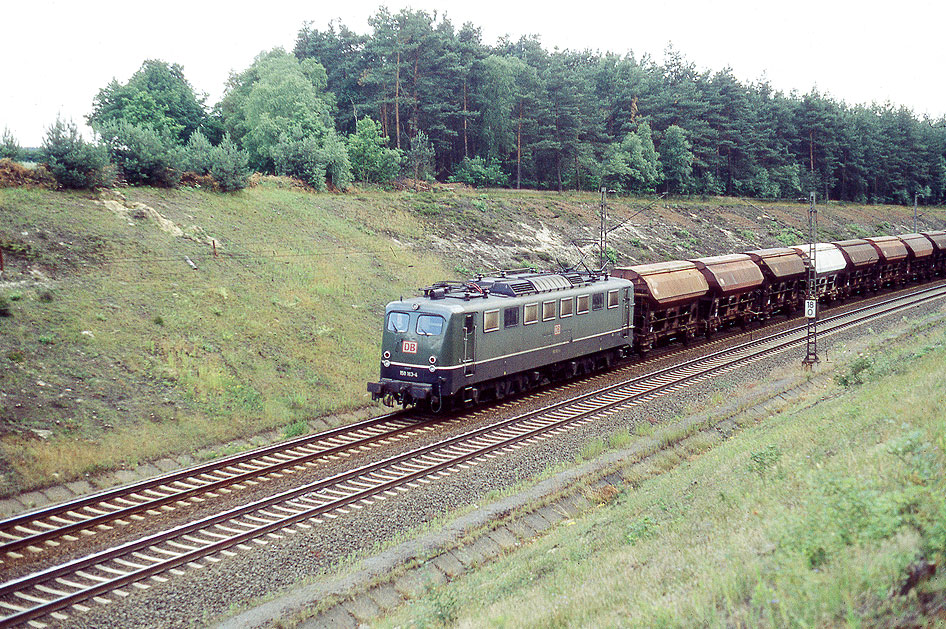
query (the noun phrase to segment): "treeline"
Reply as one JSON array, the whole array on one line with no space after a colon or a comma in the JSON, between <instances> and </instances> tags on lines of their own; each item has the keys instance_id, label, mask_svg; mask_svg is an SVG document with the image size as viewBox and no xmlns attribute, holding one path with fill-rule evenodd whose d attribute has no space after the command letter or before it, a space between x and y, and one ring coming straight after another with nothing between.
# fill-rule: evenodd
<instances>
[{"instance_id":1,"label":"treeline","mask_svg":"<svg viewBox=\"0 0 946 629\"><path fill-rule=\"evenodd\" d=\"M383 182L399 176L466 182L471 185L590 190L603 186L620 191L742 195L765 198L796 198L814 189L822 199L877 203L946 202L946 119L920 119L907 108L890 105L849 105L816 92L783 94L764 81L744 85L728 69L704 72L670 48L663 63L627 54L546 50L535 36L484 45L479 28L467 23L457 30L448 19L422 11L403 10L395 15L382 7L369 21L370 33L359 34L336 22L321 31L307 24L300 30L292 54L281 49L260 53L248 69L230 76L222 100L211 107L192 88L178 65L150 59L124 84L114 81L99 91L87 120L97 134L97 142L84 142L71 122L57 121L48 132L42 156L62 186L102 185L117 176L130 184L177 186L181 179L208 178L223 190L240 189L252 171L295 176L319 189L348 187L353 181ZM15 141L6 131L0 145L5 156L18 151Z\"/></svg>"},{"instance_id":2,"label":"treeline","mask_svg":"<svg viewBox=\"0 0 946 629\"><path fill-rule=\"evenodd\" d=\"M922 202L940 203L946 196L946 120L918 119L909 109L892 105L850 106L814 91L804 95L780 93L765 81L744 85L728 69L702 72L671 49L662 65L647 58L587 51L546 51L535 37L499 41L494 47L483 44L480 30L469 23L457 29L448 20L420 10L393 14L382 8L370 21L371 32L362 35L334 22L324 31L305 26L298 35L294 53L301 60L315 59L327 70L327 90L336 96L335 125L342 134L353 131L358 118L371 116L394 147L404 147L416 133L426 133L436 151L436 176L446 179L469 170L470 160L497 165L513 186L553 189L596 187L603 184L622 189L792 198L812 190L832 200L908 203L919 192Z\"/></svg>"}]
</instances>

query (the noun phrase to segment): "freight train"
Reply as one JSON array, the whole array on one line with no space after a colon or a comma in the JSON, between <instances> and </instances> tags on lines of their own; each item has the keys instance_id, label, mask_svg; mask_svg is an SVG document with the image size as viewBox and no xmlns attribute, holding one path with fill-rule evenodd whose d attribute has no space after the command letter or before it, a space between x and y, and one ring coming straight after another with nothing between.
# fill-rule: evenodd
<instances>
[{"instance_id":1,"label":"freight train","mask_svg":"<svg viewBox=\"0 0 946 629\"><path fill-rule=\"evenodd\" d=\"M538 272L505 272L461 282L440 282L423 289L423 296L388 303L385 311L380 379L366 385L373 398L389 405L423 405L434 411L514 395L552 381L603 369L636 353L642 355L667 342L690 340L735 325L744 326L782 314L790 317L800 309L807 294L808 272L813 251L819 302L839 302L910 282L922 282L946 275L946 230L747 251L743 253L613 268L610 273L590 271Z\"/></svg>"}]
</instances>

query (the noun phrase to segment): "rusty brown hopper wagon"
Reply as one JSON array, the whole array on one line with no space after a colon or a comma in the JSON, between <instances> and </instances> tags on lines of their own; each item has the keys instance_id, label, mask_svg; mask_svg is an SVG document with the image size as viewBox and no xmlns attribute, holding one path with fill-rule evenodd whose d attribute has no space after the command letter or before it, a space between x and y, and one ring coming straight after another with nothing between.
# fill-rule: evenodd
<instances>
[{"instance_id":1,"label":"rusty brown hopper wagon","mask_svg":"<svg viewBox=\"0 0 946 629\"><path fill-rule=\"evenodd\" d=\"M698 334L698 300L709 291L709 286L704 276L691 261L672 261L651 264L639 265L614 269L611 275L629 280L633 283L635 295L634 324L637 345L636 349L642 353L649 351L655 344L671 337L679 337L685 341Z\"/></svg>"},{"instance_id":2,"label":"rusty brown hopper wagon","mask_svg":"<svg viewBox=\"0 0 946 629\"><path fill-rule=\"evenodd\" d=\"M759 307L760 318L764 320L770 318L775 312L782 312L789 316L799 307L806 294L807 278L806 260L799 251L786 247L755 250L745 252L760 268L766 281L764 285Z\"/></svg>"},{"instance_id":3,"label":"rusty brown hopper wagon","mask_svg":"<svg viewBox=\"0 0 946 629\"><path fill-rule=\"evenodd\" d=\"M899 236L900 240L904 243L908 253L908 271L909 279L916 281L925 281L932 277L934 257L934 245L927 237L919 233L912 233Z\"/></svg>"},{"instance_id":4,"label":"rusty brown hopper wagon","mask_svg":"<svg viewBox=\"0 0 946 629\"><path fill-rule=\"evenodd\" d=\"M894 236L883 236L866 238L874 247L879 255L879 259L876 269L877 278L881 286L897 286L900 282L905 280L908 272L908 253L905 245L900 239Z\"/></svg>"},{"instance_id":5,"label":"rusty brown hopper wagon","mask_svg":"<svg viewBox=\"0 0 946 629\"><path fill-rule=\"evenodd\" d=\"M868 241L861 239L852 239L832 243L840 249L848 264L846 279L843 295L845 297L855 294L861 294L869 290L875 290L879 287L876 275L876 267L879 257L877 250Z\"/></svg>"},{"instance_id":6,"label":"rusty brown hopper wagon","mask_svg":"<svg viewBox=\"0 0 946 629\"><path fill-rule=\"evenodd\" d=\"M934 275L942 275L946 274L946 231L934 231L932 232L923 232L923 235L929 239L935 247L933 265L933 271Z\"/></svg>"},{"instance_id":7,"label":"rusty brown hopper wagon","mask_svg":"<svg viewBox=\"0 0 946 629\"><path fill-rule=\"evenodd\" d=\"M738 323L744 326L758 316L764 278L758 265L747 254L731 254L722 256L706 257L691 260L705 277L710 289L700 300L700 317L703 328L699 331L708 336L727 325Z\"/></svg>"}]
</instances>

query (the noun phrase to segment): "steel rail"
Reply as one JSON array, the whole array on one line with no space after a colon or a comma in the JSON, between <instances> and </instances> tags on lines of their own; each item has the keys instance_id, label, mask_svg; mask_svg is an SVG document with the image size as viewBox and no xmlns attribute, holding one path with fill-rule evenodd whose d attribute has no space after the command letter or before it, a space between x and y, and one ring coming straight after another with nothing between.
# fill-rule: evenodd
<instances>
[{"instance_id":1,"label":"steel rail","mask_svg":"<svg viewBox=\"0 0 946 629\"><path fill-rule=\"evenodd\" d=\"M61 592L62 586L38 588L39 592L62 594L61 598L44 602L1 619L0 626L8 626L50 614L71 605L180 566L217 553L306 520L321 522L317 518L358 502L370 503L417 481L426 482L425 478L453 471L469 460L483 460L496 450L507 449L523 441L534 440L631 402L636 403L742 365L803 342L801 326L707 356L554 404L548 408L501 421L392 457L235 509L16 580L0 586L0 599L20 593L23 600L43 601L37 593L23 595L23 591L58 578L59 583L80 588L72 593ZM939 286L827 318L824 335L946 295L946 286ZM94 585L86 586L59 578L118 559L124 555L138 558L120 563L134 570L103 569L120 576L109 578L82 575ZM233 534L227 537L204 532L211 540L197 539L198 530L227 521ZM171 543L177 550L159 549L159 545L174 539L186 539L189 544ZM152 554L171 554L171 559L159 560L139 552L150 548ZM249 525L237 519L252 513L266 515L249 518L255 524ZM274 514L265 510L277 509L290 515ZM685 372L677 377L669 373L674 370ZM377 473L385 468L390 476ZM153 566L138 565L151 560ZM642 387L649 378L653 384ZM277 506L282 501L290 506Z\"/></svg>"}]
</instances>

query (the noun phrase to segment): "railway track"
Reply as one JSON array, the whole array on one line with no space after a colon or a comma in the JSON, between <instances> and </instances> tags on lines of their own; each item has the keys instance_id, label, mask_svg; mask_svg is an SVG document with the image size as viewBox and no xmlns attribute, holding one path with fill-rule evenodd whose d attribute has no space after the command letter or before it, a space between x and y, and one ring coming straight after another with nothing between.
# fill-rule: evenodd
<instances>
[{"instance_id":1,"label":"railway track","mask_svg":"<svg viewBox=\"0 0 946 629\"><path fill-rule=\"evenodd\" d=\"M22 514L0 521L0 566L6 561L22 559L24 553L38 554L45 549L58 547L62 541L74 541L114 526L123 526L144 519L144 514L168 511L262 482L300 471L323 460L348 456L351 451L385 444L397 439L407 439L426 428L402 411L225 458Z\"/></svg>"},{"instance_id":2,"label":"railway track","mask_svg":"<svg viewBox=\"0 0 946 629\"><path fill-rule=\"evenodd\" d=\"M535 411L507 419L326 478L239 507L28 575L0 585L0 608L8 614L0 619L0 628L29 622L40 627L45 619L67 620L69 614L84 611L93 600L104 604L128 596L130 588L147 589L154 582L163 582L186 566L198 569L220 561L238 548L246 548L310 529L329 520L429 483L441 477L589 421L620 408L641 403L805 342L806 326L798 326L562 401ZM946 296L946 284L940 284L820 320L820 334L825 335Z\"/></svg>"}]
</instances>

